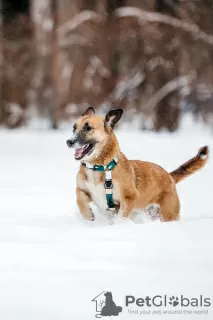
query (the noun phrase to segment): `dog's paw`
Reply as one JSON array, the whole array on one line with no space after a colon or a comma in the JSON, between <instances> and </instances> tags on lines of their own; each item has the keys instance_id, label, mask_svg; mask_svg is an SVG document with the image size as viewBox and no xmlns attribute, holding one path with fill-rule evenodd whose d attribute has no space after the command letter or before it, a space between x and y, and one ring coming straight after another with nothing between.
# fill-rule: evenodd
<instances>
[{"instance_id":1,"label":"dog's paw","mask_svg":"<svg viewBox=\"0 0 213 320\"><path fill-rule=\"evenodd\" d=\"M105 217L109 220L113 219L114 215L114 213L113 212L109 210L105 210L104 213Z\"/></svg>"},{"instance_id":2,"label":"dog's paw","mask_svg":"<svg viewBox=\"0 0 213 320\"><path fill-rule=\"evenodd\" d=\"M91 216L92 217L88 220L92 221L95 221L95 216L92 211Z\"/></svg>"},{"instance_id":3,"label":"dog's paw","mask_svg":"<svg viewBox=\"0 0 213 320\"><path fill-rule=\"evenodd\" d=\"M105 215L105 221L107 221L108 225L113 225L115 223L114 220L114 216L106 214Z\"/></svg>"},{"instance_id":4,"label":"dog's paw","mask_svg":"<svg viewBox=\"0 0 213 320\"><path fill-rule=\"evenodd\" d=\"M91 221L95 221L95 216L93 212L93 207L94 203L93 202L89 202L89 209L91 213L91 217L88 219Z\"/></svg>"},{"instance_id":5,"label":"dog's paw","mask_svg":"<svg viewBox=\"0 0 213 320\"><path fill-rule=\"evenodd\" d=\"M84 222L93 223L95 220L95 216L92 212L88 215L86 215L82 214L82 218Z\"/></svg>"},{"instance_id":6,"label":"dog's paw","mask_svg":"<svg viewBox=\"0 0 213 320\"><path fill-rule=\"evenodd\" d=\"M92 212L91 216L83 219L85 221L83 222L90 226L95 226L95 217L93 213Z\"/></svg>"},{"instance_id":7,"label":"dog's paw","mask_svg":"<svg viewBox=\"0 0 213 320\"><path fill-rule=\"evenodd\" d=\"M141 213L139 212L134 211L135 212L132 212L130 217L133 221L134 220L138 217L138 215Z\"/></svg>"}]
</instances>

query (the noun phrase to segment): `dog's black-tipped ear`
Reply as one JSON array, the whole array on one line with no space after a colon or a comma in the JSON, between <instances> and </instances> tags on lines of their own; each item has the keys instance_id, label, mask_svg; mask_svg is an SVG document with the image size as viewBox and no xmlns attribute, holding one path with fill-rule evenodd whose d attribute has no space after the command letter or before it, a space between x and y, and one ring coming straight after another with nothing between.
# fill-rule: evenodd
<instances>
[{"instance_id":1,"label":"dog's black-tipped ear","mask_svg":"<svg viewBox=\"0 0 213 320\"><path fill-rule=\"evenodd\" d=\"M115 109L117 110L112 110L108 112L105 118L105 126L110 127L111 127L113 130L116 124L120 119L121 118L123 113L123 109Z\"/></svg>"},{"instance_id":2,"label":"dog's black-tipped ear","mask_svg":"<svg viewBox=\"0 0 213 320\"><path fill-rule=\"evenodd\" d=\"M87 115L90 116L95 115L95 109L92 107L91 107L87 108L87 110L81 115L83 116Z\"/></svg>"}]
</instances>

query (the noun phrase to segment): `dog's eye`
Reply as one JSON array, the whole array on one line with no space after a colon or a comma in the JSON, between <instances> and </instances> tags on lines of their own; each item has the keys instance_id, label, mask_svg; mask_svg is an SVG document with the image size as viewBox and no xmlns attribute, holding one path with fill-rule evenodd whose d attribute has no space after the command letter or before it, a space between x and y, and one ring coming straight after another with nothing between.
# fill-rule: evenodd
<instances>
[{"instance_id":1,"label":"dog's eye","mask_svg":"<svg viewBox=\"0 0 213 320\"><path fill-rule=\"evenodd\" d=\"M75 123L73 127L73 131L74 133L77 128L77 125Z\"/></svg>"},{"instance_id":2,"label":"dog's eye","mask_svg":"<svg viewBox=\"0 0 213 320\"><path fill-rule=\"evenodd\" d=\"M84 130L87 131L91 131L92 130L92 126L91 128L87 122L84 127Z\"/></svg>"}]
</instances>

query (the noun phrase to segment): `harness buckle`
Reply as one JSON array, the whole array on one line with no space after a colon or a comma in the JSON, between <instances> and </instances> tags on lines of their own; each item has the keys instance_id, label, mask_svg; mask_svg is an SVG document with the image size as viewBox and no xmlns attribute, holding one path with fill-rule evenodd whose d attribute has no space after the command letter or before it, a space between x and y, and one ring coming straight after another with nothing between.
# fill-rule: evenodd
<instances>
[{"instance_id":1,"label":"harness buckle","mask_svg":"<svg viewBox=\"0 0 213 320\"><path fill-rule=\"evenodd\" d=\"M112 180L106 180L104 185L105 187L105 189L112 189L113 187Z\"/></svg>"}]
</instances>

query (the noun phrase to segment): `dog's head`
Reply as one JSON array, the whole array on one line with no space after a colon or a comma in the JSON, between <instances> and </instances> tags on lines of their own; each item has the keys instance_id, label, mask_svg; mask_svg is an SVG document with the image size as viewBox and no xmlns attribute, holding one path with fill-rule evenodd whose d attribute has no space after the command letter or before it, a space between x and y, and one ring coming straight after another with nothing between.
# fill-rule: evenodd
<instances>
[{"instance_id":1,"label":"dog's head","mask_svg":"<svg viewBox=\"0 0 213 320\"><path fill-rule=\"evenodd\" d=\"M91 159L96 158L100 155L101 151L107 140L109 136L112 132L116 124L120 119L122 115L123 111L122 109L113 110L109 111L105 117L95 116L95 110L93 107L89 107L83 114L76 122L73 127L73 134L71 138L67 142L68 147L75 148L75 160L81 160L90 161Z\"/></svg>"},{"instance_id":2,"label":"dog's head","mask_svg":"<svg viewBox=\"0 0 213 320\"><path fill-rule=\"evenodd\" d=\"M108 292L104 293L104 294L106 298L106 300L111 301L112 301L112 293L111 292Z\"/></svg>"}]
</instances>

